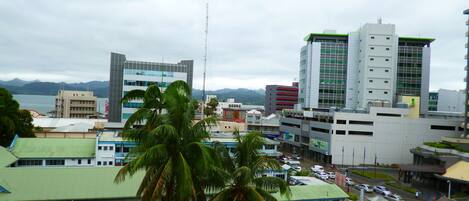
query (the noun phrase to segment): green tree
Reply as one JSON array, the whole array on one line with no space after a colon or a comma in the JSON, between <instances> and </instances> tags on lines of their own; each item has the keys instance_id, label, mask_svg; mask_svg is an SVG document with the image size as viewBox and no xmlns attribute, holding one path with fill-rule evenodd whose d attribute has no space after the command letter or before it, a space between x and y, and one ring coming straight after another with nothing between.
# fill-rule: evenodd
<instances>
[{"instance_id":1,"label":"green tree","mask_svg":"<svg viewBox=\"0 0 469 201\"><path fill-rule=\"evenodd\" d=\"M32 130L33 127L32 122L32 118L29 112L25 110L20 110L18 102L14 100L10 92L4 88L0 88L0 146L9 146L16 133L21 137L34 137Z\"/></svg>"},{"instance_id":2,"label":"green tree","mask_svg":"<svg viewBox=\"0 0 469 201\"><path fill-rule=\"evenodd\" d=\"M230 200L239 201L248 200L252 201L269 200L277 200L269 193L276 191L280 191L280 193L290 199L291 193L287 182L280 178L274 177L263 176L266 170L281 170L279 163L274 159L260 154L259 151L265 143L264 140L258 132L252 132L240 137L239 132L235 132L236 139L238 143L233 158L229 156L228 152L224 146L215 145L216 152L217 152L223 162L227 176L227 180L226 186L213 196L212 201L226 201Z\"/></svg>"},{"instance_id":3,"label":"green tree","mask_svg":"<svg viewBox=\"0 0 469 201\"><path fill-rule=\"evenodd\" d=\"M138 146L129 153L130 162L121 169L116 177L115 181L119 182L124 180L126 176L134 174L139 171L145 171L145 175L138 190L137 195L143 200L206 200L204 189L208 185L221 187L223 183L222 177L217 174L217 166L221 166L214 150L201 142L204 139L209 137L206 127L217 122L214 118L209 118L193 123L194 113L194 102L191 98L191 91L188 85L182 81L175 81L168 86L163 94L157 86L151 86L145 91L131 91L123 98L123 102L143 97L143 106L130 116L126 124L123 134L125 138L138 142ZM133 124L145 124L136 128L130 128Z\"/></svg>"},{"instance_id":4,"label":"green tree","mask_svg":"<svg viewBox=\"0 0 469 201\"><path fill-rule=\"evenodd\" d=\"M219 103L217 99L215 98L211 98L209 102L207 103L205 107L204 112L206 116L216 116L216 109Z\"/></svg>"}]
</instances>

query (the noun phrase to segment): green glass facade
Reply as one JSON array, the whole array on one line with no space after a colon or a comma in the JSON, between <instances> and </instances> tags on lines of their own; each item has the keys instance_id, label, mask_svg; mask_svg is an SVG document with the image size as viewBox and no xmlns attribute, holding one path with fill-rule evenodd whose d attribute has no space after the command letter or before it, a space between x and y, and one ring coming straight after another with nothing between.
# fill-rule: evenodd
<instances>
[{"instance_id":1,"label":"green glass facade","mask_svg":"<svg viewBox=\"0 0 469 201\"><path fill-rule=\"evenodd\" d=\"M437 111L438 99L438 93L436 92L430 92L429 95L429 101L428 106L429 106L428 110L431 111Z\"/></svg>"},{"instance_id":2,"label":"green glass facade","mask_svg":"<svg viewBox=\"0 0 469 201\"><path fill-rule=\"evenodd\" d=\"M400 38L399 41L398 52L397 75L397 85L396 92L398 96L402 95L421 96L422 69L422 47L429 45L431 41L419 40L408 40Z\"/></svg>"},{"instance_id":3,"label":"green glass facade","mask_svg":"<svg viewBox=\"0 0 469 201\"><path fill-rule=\"evenodd\" d=\"M348 45L346 37L338 37L334 38L315 38L313 42L321 42L320 78L319 94L319 98L318 103L320 108L339 107L345 107L346 92L347 68L347 57Z\"/></svg>"}]
</instances>

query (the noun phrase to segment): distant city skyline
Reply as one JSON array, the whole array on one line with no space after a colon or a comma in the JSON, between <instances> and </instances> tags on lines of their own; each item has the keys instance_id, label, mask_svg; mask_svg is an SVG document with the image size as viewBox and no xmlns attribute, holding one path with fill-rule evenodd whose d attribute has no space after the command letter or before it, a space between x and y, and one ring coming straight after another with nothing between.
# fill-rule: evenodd
<instances>
[{"instance_id":1,"label":"distant city skyline","mask_svg":"<svg viewBox=\"0 0 469 201\"><path fill-rule=\"evenodd\" d=\"M451 4L435 0L423 2L398 1L386 2L369 1L353 2L331 0L326 4L319 5L310 1L280 2L239 1L233 2L210 1L208 76L207 81L207 89L236 88L260 89L270 84L289 84L298 79L300 49L306 43L302 40L309 32L321 32L326 29L336 28L338 33L346 33L367 22L375 22L380 16L384 23L396 24L398 33L402 36L414 36L431 37L436 39L432 45L430 79L430 90L434 91L440 88L449 89L464 89L464 48L466 27L461 25L467 20L461 13L461 8L467 7L467 2L463 0L452 1ZM176 2L172 1L129 1L65 1L5 1L0 3L0 17L9 21L3 21L0 30L0 80L20 79L59 82L84 82L94 80L109 81L109 52L122 52L137 60L175 63L181 58L194 60L194 88L202 88L203 51L205 8L205 1L193 1L185 0Z\"/></svg>"}]
</instances>

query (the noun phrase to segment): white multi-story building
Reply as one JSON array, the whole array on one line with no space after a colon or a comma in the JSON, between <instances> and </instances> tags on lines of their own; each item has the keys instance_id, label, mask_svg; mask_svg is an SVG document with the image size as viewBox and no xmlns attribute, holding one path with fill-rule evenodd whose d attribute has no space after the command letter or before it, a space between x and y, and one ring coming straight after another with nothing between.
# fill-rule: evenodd
<instances>
[{"instance_id":1,"label":"white multi-story building","mask_svg":"<svg viewBox=\"0 0 469 201\"><path fill-rule=\"evenodd\" d=\"M419 110L414 110L418 105L410 106L410 108L371 107L368 112L352 110L294 111L285 111L286 116L280 119L280 132L283 142L290 151L299 153L306 157L322 162L336 164L354 165L363 164L373 164L376 156L378 164L399 164L412 163L412 155L409 150L425 142L438 140L445 136L457 136L462 115L446 114L428 112L428 117L424 118L419 117Z\"/></svg>"},{"instance_id":2,"label":"white multi-story building","mask_svg":"<svg viewBox=\"0 0 469 201\"><path fill-rule=\"evenodd\" d=\"M440 89L436 92L431 92L432 95L430 95L431 100L429 102L429 110L437 111L454 112L464 113L465 107L465 99L466 99L465 95L464 90L456 90Z\"/></svg>"},{"instance_id":3,"label":"white multi-story building","mask_svg":"<svg viewBox=\"0 0 469 201\"><path fill-rule=\"evenodd\" d=\"M428 105L428 87L430 56L430 43L435 39L427 38L399 37L396 33L394 24L382 24L380 21L376 24L367 23L357 31L346 34L338 34L333 31L327 31L323 33L311 33L304 39L308 42L301 50L300 58L299 85L299 103L301 107L306 109L315 108L328 108L332 107L356 109L367 109L368 105L378 103L389 107L396 103L399 96L406 95L421 97L421 112L426 113Z\"/></svg>"}]
</instances>

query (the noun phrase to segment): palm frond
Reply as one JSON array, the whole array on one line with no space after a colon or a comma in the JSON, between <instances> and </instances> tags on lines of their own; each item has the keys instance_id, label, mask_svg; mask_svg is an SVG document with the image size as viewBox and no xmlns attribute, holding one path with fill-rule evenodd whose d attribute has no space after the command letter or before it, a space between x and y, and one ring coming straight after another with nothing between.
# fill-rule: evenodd
<instances>
[{"instance_id":1,"label":"palm frond","mask_svg":"<svg viewBox=\"0 0 469 201\"><path fill-rule=\"evenodd\" d=\"M121 103L126 103L132 100L134 100L143 99L145 94L145 90L142 90L136 89L128 92L124 96L121 100Z\"/></svg>"}]
</instances>

